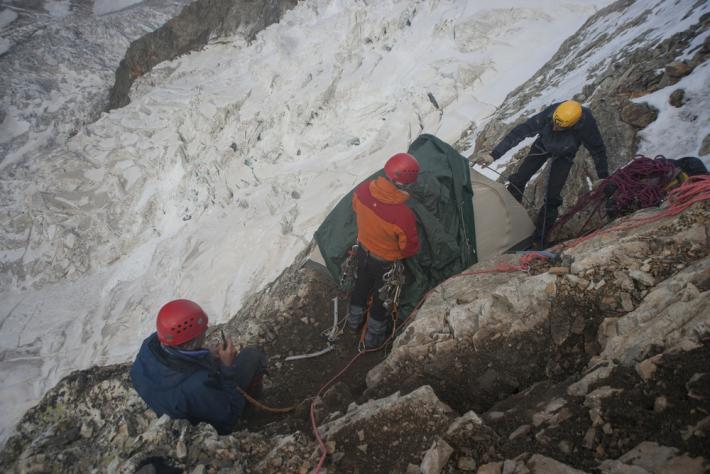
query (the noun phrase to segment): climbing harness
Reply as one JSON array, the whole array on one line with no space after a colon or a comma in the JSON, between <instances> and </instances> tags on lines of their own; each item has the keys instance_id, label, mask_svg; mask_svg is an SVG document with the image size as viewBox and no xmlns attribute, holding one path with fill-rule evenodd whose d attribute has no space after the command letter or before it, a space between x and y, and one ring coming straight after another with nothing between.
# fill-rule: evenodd
<instances>
[{"instance_id":1,"label":"climbing harness","mask_svg":"<svg viewBox=\"0 0 710 474\"><path fill-rule=\"evenodd\" d=\"M384 284L378 291L378 295L384 307L389 311L398 305L402 287L405 283L404 270L404 265L398 260L393 262L391 269L384 273L382 277Z\"/></svg>"},{"instance_id":2,"label":"climbing harness","mask_svg":"<svg viewBox=\"0 0 710 474\"><path fill-rule=\"evenodd\" d=\"M339 286L342 291L349 293L353 288L357 279L358 274L357 269L357 256L359 249L359 245L355 244L350 249L347 257L343 262L341 266L341 275L339 283Z\"/></svg>"},{"instance_id":3,"label":"climbing harness","mask_svg":"<svg viewBox=\"0 0 710 474\"><path fill-rule=\"evenodd\" d=\"M382 278L384 285L377 290L379 298L383 306L392 317L392 336L396 332L397 324L397 310L402 288L405 282L404 269L404 265L398 260L393 262L392 266L388 271L383 274ZM368 325L370 310L373 303L372 295L368 301L367 309L365 313L365 323L361 330L357 350L360 354L372 349L365 348L365 337Z\"/></svg>"}]
</instances>

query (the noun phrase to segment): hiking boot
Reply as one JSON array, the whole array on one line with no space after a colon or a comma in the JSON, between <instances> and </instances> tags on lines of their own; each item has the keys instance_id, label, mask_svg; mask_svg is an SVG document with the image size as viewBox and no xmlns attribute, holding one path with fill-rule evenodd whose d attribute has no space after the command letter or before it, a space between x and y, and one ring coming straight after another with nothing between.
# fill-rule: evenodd
<instances>
[{"instance_id":1,"label":"hiking boot","mask_svg":"<svg viewBox=\"0 0 710 474\"><path fill-rule=\"evenodd\" d=\"M379 321L369 318L367 330L364 341L365 349L367 350L379 348L386 340L387 320Z\"/></svg>"},{"instance_id":2,"label":"hiking boot","mask_svg":"<svg viewBox=\"0 0 710 474\"><path fill-rule=\"evenodd\" d=\"M347 317L347 328L353 333L358 333L362 327L364 320L364 308L359 306L355 306L351 305L348 312Z\"/></svg>"}]
</instances>

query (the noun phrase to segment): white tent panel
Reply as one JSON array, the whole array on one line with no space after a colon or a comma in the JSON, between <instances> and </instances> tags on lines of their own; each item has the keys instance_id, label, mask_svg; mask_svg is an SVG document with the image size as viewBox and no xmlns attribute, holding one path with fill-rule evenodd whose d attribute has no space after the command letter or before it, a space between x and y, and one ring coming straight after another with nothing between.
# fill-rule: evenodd
<instances>
[{"instance_id":1,"label":"white tent panel","mask_svg":"<svg viewBox=\"0 0 710 474\"><path fill-rule=\"evenodd\" d=\"M504 185L488 178L471 168L470 173L474 196L473 200L478 261L482 261L503 253L528 239L534 231L534 225L524 207L513 198Z\"/></svg>"}]
</instances>

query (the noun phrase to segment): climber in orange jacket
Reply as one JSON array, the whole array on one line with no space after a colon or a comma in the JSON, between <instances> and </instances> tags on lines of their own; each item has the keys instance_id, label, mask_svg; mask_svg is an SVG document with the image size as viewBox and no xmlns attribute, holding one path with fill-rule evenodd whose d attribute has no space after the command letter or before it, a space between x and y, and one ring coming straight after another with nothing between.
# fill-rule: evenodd
<instances>
[{"instance_id":1,"label":"climber in orange jacket","mask_svg":"<svg viewBox=\"0 0 710 474\"><path fill-rule=\"evenodd\" d=\"M353 209L356 215L359 249L356 256L357 266L357 278L351 296L348 314L348 326L355 333L363 326L365 310L372 294L372 299L365 338L365 349L377 348L385 341L387 328L386 311L377 292L383 283L383 275L391 268L394 261L409 258L419 251L419 240L414 212L405 204L409 197L406 188L416 182L420 168L419 164L413 156L406 153L399 153L389 158L384 168L385 176L363 182L356 189L353 195Z\"/></svg>"}]
</instances>

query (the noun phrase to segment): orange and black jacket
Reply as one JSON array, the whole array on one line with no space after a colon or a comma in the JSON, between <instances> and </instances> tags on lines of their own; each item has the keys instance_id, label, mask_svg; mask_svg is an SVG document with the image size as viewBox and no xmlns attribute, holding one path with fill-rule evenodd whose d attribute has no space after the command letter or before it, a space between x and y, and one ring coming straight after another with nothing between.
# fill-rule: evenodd
<instances>
[{"instance_id":1,"label":"orange and black jacket","mask_svg":"<svg viewBox=\"0 0 710 474\"><path fill-rule=\"evenodd\" d=\"M353 195L353 207L356 217L358 232L358 241L371 254L378 258L388 261L393 261L411 257L419 251L419 241L414 213L405 203L409 198L409 194L400 190L383 176L373 180L363 182L357 187Z\"/></svg>"}]
</instances>

